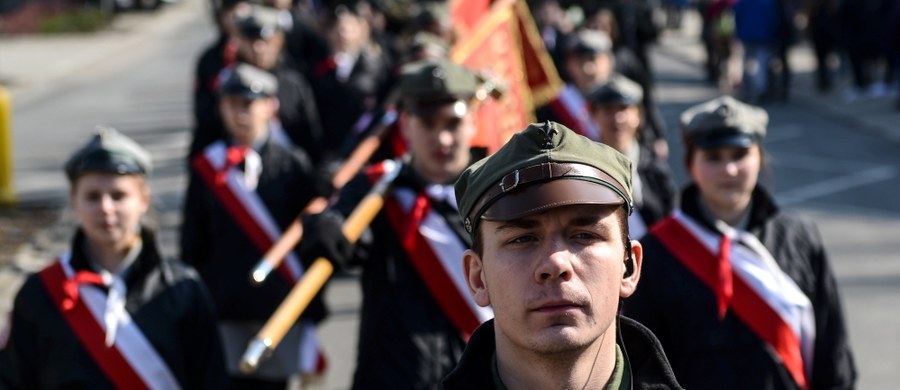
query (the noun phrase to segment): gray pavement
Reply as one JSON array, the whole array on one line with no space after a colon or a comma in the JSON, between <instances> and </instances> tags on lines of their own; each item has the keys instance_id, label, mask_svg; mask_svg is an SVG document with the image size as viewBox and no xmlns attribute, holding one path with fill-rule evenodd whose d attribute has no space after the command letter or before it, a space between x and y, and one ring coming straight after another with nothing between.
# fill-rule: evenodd
<instances>
[{"instance_id":1,"label":"gray pavement","mask_svg":"<svg viewBox=\"0 0 900 390\"><path fill-rule=\"evenodd\" d=\"M66 154L85 139L95 123L113 124L149 147L160 167L151 182L165 253L173 255L185 178L182 157L189 138L191 74L196 56L214 37L204 0L183 0L156 13L123 15L109 31L85 36L39 37L0 37L0 80L13 95L15 183L21 201L55 201L62 209L59 223L36 236L18 250L15 265L0 269L0 312L6 310L24 272L37 270L66 246L73 222L64 207L67 184L59 167ZM810 51L805 46L793 51L792 62L797 73L790 104L769 106L774 120L767 143L778 175L772 180L778 200L811 216L822 229L842 291L861 376L860 389L892 389L900 380L900 362L894 357L900 344L900 314L887 308L900 297L900 264L897 260L900 210L896 197L897 154L900 143L900 112L894 109L891 97L845 102L840 92L819 96L812 87ZM675 125L677 114L687 106L715 95L716 91L701 82L702 49L697 41L696 20L689 17L682 31L667 32L653 55L659 77L658 99L670 131L673 148L671 164L680 181L684 178ZM332 366L327 376L316 388L348 389L353 367L360 294L355 277L348 275L332 281L327 297L333 314L319 329Z\"/></svg>"}]
</instances>

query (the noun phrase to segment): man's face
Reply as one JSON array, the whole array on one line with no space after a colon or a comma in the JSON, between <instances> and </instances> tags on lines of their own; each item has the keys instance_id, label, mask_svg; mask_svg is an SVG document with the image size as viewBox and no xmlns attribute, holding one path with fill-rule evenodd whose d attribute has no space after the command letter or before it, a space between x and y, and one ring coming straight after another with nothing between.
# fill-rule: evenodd
<instances>
[{"instance_id":1,"label":"man's face","mask_svg":"<svg viewBox=\"0 0 900 390\"><path fill-rule=\"evenodd\" d=\"M278 60L284 45L284 33L281 31L276 31L272 36L267 39L259 37L257 38L251 38L238 34L237 41L238 51L242 59L248 63L264 70L270 70L274 68Z\"/></svg>"},{"instance_id":2,"label":"man's face","mask_svg":"<svg viewBox=\"0 0 900 390\"><path fill-rule=\"evenodd\" d=\"M480 227L483 240L482 257L470 250L464 254L465 270L474 299L481 306L493 305L498 348L541 355L583 351L601 342L615 342L614 333L608 333L616 317L619 298L629 297L633 292L640 274L641 248L639 243L633 241L634 274L624 278L626 253L619 219L623 215L615 211L622 206L596 205L573 205L559 207L511 221L482 221Z\"/></svg>"},{"instance_id":3,"label":"man's face","mask_svg":"<svg viewBox=\"0 0 900 390\"><path fill-rule=\"evenodd\" d=\"M571 78L574 85L581 90L586 92L591 87L604 82L609 79L613 69L612 62L609 53L601 53L593 55L569 55L565 62L566 70Z\"/></svg>"},{"instance_id":4,"label":"man's face","mask_svg":"<svg viewBox=\"0 0 900 390\"><path fill-rule=\"evenodd\" d=\"M404 114L404 120L401 127L413 156L413 167L426 179L432 183L445 183L456 178L469 163L470 155L470 145L476 130L472 104L467 104L461 100L456 102L445 104L422 115L409 113ZM464 110L465 114L461 118L457 113Z\"/></svg>"},{"instance_id":5,"label":"man's face","mask_svg":"<svg viewBox=\"0 0 900 390\"><path fill-rule=\"evenodd\" d=\"M635 141L638 133L638 129L641 123L641 112L637 105L612 104L603 104L593 108L591 114L592 118L600 130L601 134L601 142L610 146L622 153L626 153L630 147L631 148Z\"/></svg>"},{"instance_id":6,"label":"man's face","mask_svg":"<svg viewBox=\"0 0 900 390\"><path fill-rule=\"evenodd\" d=\"M220 105L220 110L226 129L236 144L243 145L248 145L260 137L266 134L268 122L274 115L276 106L273 98L265 98L251 99L236 95L221 96Z\"/></svg>"}]
</instances>

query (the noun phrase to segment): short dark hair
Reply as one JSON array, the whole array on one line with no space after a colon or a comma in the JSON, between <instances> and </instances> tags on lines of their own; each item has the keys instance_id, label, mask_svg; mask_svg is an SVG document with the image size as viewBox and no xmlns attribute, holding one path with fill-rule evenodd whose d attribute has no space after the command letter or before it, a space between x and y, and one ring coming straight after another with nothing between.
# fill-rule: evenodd
<instances>
[{"instance_id":1,"label":"short dark hair","mask_svg":"<svg viewBox=\"0 0 900 390\"><path fill-rule=\"evenodd\" d=\"M615 213L618 217L619 228L622 233L622 241L625 248L629 248L630 241L627 206L624 205L616 208ZM473 244L471 248L478 256L483 258L483 238L481 229L477 229L474 234Z\"/></svg>"}]
</instances>

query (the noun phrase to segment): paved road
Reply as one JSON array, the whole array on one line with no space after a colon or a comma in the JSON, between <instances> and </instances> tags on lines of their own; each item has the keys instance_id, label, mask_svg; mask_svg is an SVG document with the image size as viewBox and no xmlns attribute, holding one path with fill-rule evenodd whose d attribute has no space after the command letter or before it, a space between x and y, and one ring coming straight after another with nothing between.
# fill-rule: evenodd
<instances>
[{"instance_id":1,"label":"paved road","mask_svg":"<svg viewBox=\"0 0 900 390\"><path fill-rule=\"evenodd\" d=\"M813 217L822 228L842 292L861 377L859 389L893 389L900 380L900 361L895 357L900 345L900 313L889 308L900 298L900 239L900 202L897 202L900 146L843 113L810 99L810 91L802 90L791 104L769 107L772 119L766 144L772 169L768 182L781 204ZM143 143L154 155L157 168L151 182L165 252L173 255L181 199L186 181L182 157L189 138L191 73L195 56L214 36L201 0L185 0L151 18L140 31L123 32L122 43L106 35L85 41L86 46L99 41L116 47L108 55L68 70L61 82L46 85L33 78L31 88L20 88L14 113L16 178L22 200L49 199L64 204L67 185L59 167L76 142L84 141L95 123L111 124ZM680 181L685 177L675 124L678 113L689 105L714 96L716 92L702 83L697 46L689 24L684 35L674 34L665 37L661 48L653 54L659 80L659 102L671 131L672 167ZM333 313L320 330L332 366L328 375L316 388L339 389L350 387L360 295L355 277L346 274L332 281L328 296ZM53 253L66 243L66 226L44 234L36 251L22 250L22 262ZM74 48L66 40L52 44L44 43L46 59ZM809 77L799 75L796 85L809 86ZM0 279L9 280L11 270L0 270Z\"/></svg>"}]
</instances>

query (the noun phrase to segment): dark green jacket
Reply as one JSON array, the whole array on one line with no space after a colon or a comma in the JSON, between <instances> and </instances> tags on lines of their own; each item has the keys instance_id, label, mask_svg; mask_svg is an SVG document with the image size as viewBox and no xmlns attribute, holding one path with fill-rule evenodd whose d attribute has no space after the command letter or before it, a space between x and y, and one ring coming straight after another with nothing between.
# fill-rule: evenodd
<instances>
[{"instance_id":1,"label":"dark green jacket","mask_svg":"<svg viewBox=\"0 0 900 390\"><path fill-rule=\"evenodd\" d=\"M625 375L627 379L630 375L631 389L682 389L676 380L663 350L655 336L644 326L626 317L620 316L618 328L621 334L617 337L617 343L624 352L626 361L626 369L631 368ZM442 387L447 390L462 389L490 389L496 387L493 374L493 359L496 349L494 327L494 322L491 320L481 325L473 334L468 343L462 358L457 366L442 382ZM630 381L626 379L621 382L625 384Z\"/></svg>"}]
</instances>

